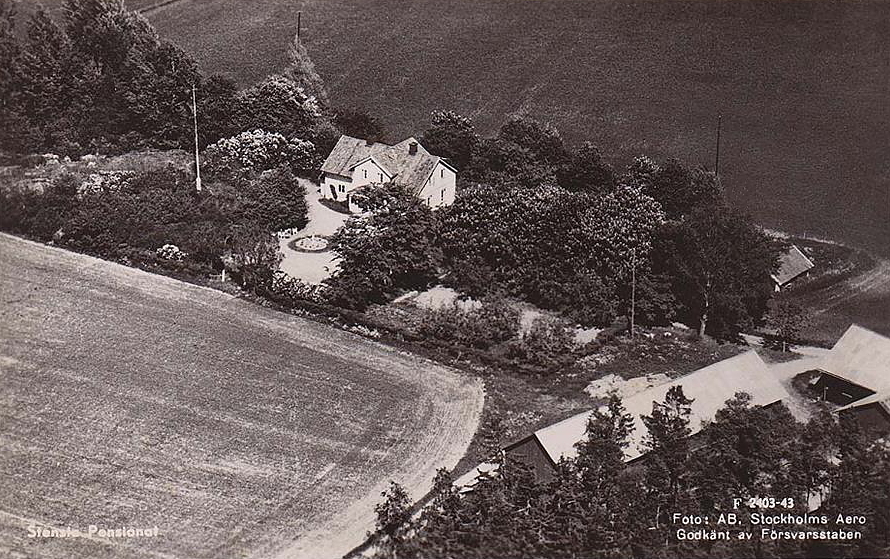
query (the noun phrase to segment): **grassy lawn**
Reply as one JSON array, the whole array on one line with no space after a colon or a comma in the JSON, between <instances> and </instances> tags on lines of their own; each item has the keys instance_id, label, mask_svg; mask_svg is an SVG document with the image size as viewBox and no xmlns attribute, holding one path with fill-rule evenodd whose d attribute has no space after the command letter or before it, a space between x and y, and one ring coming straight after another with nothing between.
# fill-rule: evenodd
<instances>
[{"instance_id":1,"label":"grassy lawn","mask_svg":"<svg viewBox=\"0 0 890 559\"><path fill-rule=\"evenodd\" d=\"M809 277L795 281L786 294L805 308L810 315L801 334L804 339L812 343L830 347L853 322L890 337L890 260L877 256L872 256L862 251L839 245L804 239L792 239L794 243L808 251L816 265Z\"/></svg>"},{"instance_id":2,"label":"grassy lawn","mask_svg":"<svg viewBox=\"0 0 890 559\"><path fill-rule=\"evenodd\" d=\"M389 478L405 484L416 499L426 491L436 468L456 465L475 431L482 404L481 384L426 361L414 358L347 333L260 307L219 292L5 236L0 236L0 447L0 555L7 557L203 557L268 556L283 549L292 557L340 556L360 542L373 521L373 507ZM50 526L159 526L160 538L138 540L28 539L26 527L32 523Z\"/></svg>"}]
</instances>

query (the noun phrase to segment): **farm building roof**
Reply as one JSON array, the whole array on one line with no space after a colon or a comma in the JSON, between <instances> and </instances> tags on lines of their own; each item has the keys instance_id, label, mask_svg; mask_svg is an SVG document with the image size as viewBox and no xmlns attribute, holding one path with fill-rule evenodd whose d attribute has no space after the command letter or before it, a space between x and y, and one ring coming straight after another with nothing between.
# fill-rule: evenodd
<instances>
[{"instance_id":1,"label":"farm building roof","mask_svg":"<svg viewBox=\"0 0 890 559\"><path fill-rule=\"evenodd\" d=\"M739 392L745 392L752 395L752 405L765 406L787 398L789 394L767 367L755 351L751 351L703 368L697 371L638 393L623 400L624 406L633 417L634 427L626 453L626 460L630 461L646 453L643 443L647 431L641 416L651 414L653 402L662 402L671 386L681 385L687 398L692 399L689 427L694 434L702 428L702 422L711 420L725 402ZM570 458L576 455L575 444L585 436L590 410L538 431L535 435L554 463L564 456Z\"/></svg>"},{"instance_id":2,"label":"farm building roof","mask_svg":"<svg viewBox=\"0 0 890 559\"><path fill-rule=\"evenodd\" d=\"M843 335L823 359L820 369L835 376L877 392L890 390L890 339L860 326L853 324Z\"/></svg>"},{"instance_id":3,"label":"farm building roof","mask_svg":"<svg viewBox=\"0 0 890 559\"><path fill-rule=\"evenodd\" d=\"M394 145L379 143L369 143L365 140L342 135L322 165L321 171L348 177L356 166L370 158L374 159L395 181L410 187L419 192L437 164L441 162L451 168L445 160L431 154L414 138L410 137ZM409 148L412 143L417 143L416 152L412 154Z\"/></svg>"},{"instance_id":4,"label":"farm building roof","mask_svg":"<svg viewBox=\"0 0 890 559\"><path fill-rule=\"evenodd\" d=\"M795 245L791 245L788 250L781 255L779 270L771 277L779 286L783 286L815 266L813 262Z\"/></svg>"},{"instance_id":5,"label":"farm building roof","mask_svg":"<svg viewBox=\"0 0 890 559\"><path fill-rule=\"evenodd\" d=\"M890 414L890 390L887 391L879 392L844 406L837 409L836 412L840 412L851 409L877 404Z\"/></svg>"}]
</instances>

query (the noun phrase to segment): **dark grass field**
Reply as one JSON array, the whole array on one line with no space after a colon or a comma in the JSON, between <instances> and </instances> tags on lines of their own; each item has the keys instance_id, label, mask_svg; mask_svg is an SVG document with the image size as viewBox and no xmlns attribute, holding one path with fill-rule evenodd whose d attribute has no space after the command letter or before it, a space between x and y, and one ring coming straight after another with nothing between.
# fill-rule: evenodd
<instances>
[{"instance_id":1,"label":"dark grass field","mask_svg":"<svg viewBox=\"0 0 890 559\"><path fill-rule=\"evenodd\" d=\"M280 69L296 27L296 11L303 10L304 38L336 104L363 107L382 117L395 138L424 130L430 110L449 107L474 117L483 132L493 132L509 114L526 114L555 124L570 141L593 140L621 166L633 155L677 156L692 164L713 167L716 115L724 116L720 171L732 201L772 228L825 236L890 256L890 83L890 3L878 0L828 2L785 0L758 1L564 0L181 0L146 14L160 32L196 55L206 70L228 74L246 85ZM129 2L139 8L152 2Z\"/></svg>"},{"instance_id":2,"label":"dark grass field","mask_svg":"<svg viewBox=\"0 0 890 559\"><path fill-rule=\"evenodd\" d=\"M278 313L215 291L2 235L0 239L0 556L37 558L164 557L310 557L338 557L362 541L373 522L373 506L390 478L408 485L415 499L425 494L436 468L455 466L475 432L482 405L481 384L438 366L329 327ZM160 537L148 540L28 539L27 525L66 527L159 527Z\"/></svg>"}]
</instances>

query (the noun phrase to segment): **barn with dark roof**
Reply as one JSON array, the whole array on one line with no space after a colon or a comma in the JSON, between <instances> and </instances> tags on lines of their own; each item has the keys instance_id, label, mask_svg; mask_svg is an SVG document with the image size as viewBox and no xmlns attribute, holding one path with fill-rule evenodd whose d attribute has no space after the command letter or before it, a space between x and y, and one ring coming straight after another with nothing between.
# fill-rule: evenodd
<instances>
[{"instance_id":1,"label":"barn with dark roof","mask_svg":"<svg viewBox=\"0 0 890 559\"><path fill-rule=\"evenodd\" d=\"M779 267L775 274L771 276L775 285L775 291L780 291L789 285L796 279L807 275L815 266L811 259L806 256L796 245L791 245L780 257Z\"/></svg>"}]
</instances>

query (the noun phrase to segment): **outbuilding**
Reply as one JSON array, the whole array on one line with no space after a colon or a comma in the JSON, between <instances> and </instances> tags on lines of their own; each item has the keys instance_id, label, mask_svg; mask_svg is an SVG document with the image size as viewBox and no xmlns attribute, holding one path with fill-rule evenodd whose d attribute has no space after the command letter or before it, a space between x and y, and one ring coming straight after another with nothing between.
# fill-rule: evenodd
<instances>
[{"instance_id":1,"label":"outbuilding","mask_svg":"<svg viewBox=\"0 0 890 559\"><path fill-rule=\"evenodd\" d=\"M777 403L790 396L786 390L755 351L749 351L732 358L721 361L684 376L648 389L624 399L623 404L634 420L634 429L630 437L630 443L625 452L625 462L632 462L644 456L647 452L644 442L647 432L641 416L651 415L654 402L663 402L669 389L675 386L681 386L686 397L692 399L689 427L693 435L701 430L703 421L711 421L719 409L739 392L748 393L752 398L752 405L764 407ZM535 432L504 449L508 456L523 461L533 468L537 480L546 482L553 478L556 465L561 458L574 458L577 454L575 445L585 437L588 420L593 411L586 411Z\"/></svg>"},{"instance_id":2,"label":"outbuilding","mask_svg":"<svg viewBox=\"0 0 890 559\"><path fill-rule=\"evenodd\" d=\"M871 438L878 439L890 435L890 390L885 392L877 393L842 407L836 410L840 417L846 416L856 419L860 426Z\"/></svg>"},{"instance_id":3,"label":"outbuilding","mask_svg":"<svg viewBox=\"0 0 890 559\"><path fill-rule=\"evenodd\" d=\"M780 257L779 267L775 274L771 275L775 287L775 291L779 292L787 287L798 278L807 276L810 270L815 267L813 261L808 257L795 245L791 245Z\"/></svg>"},{"instance_id":4,"label":"outbuilding","mask_svg":"<svg viewBox=\"0 0 890 559\"><path fill-rule=\"evenodd\" d=\"M890 339L858 325L850 326L825 357L817 370L818 374L812 384L820 398L844 406L881 392L890 391Z\"/></svg>"}]
</instances>

